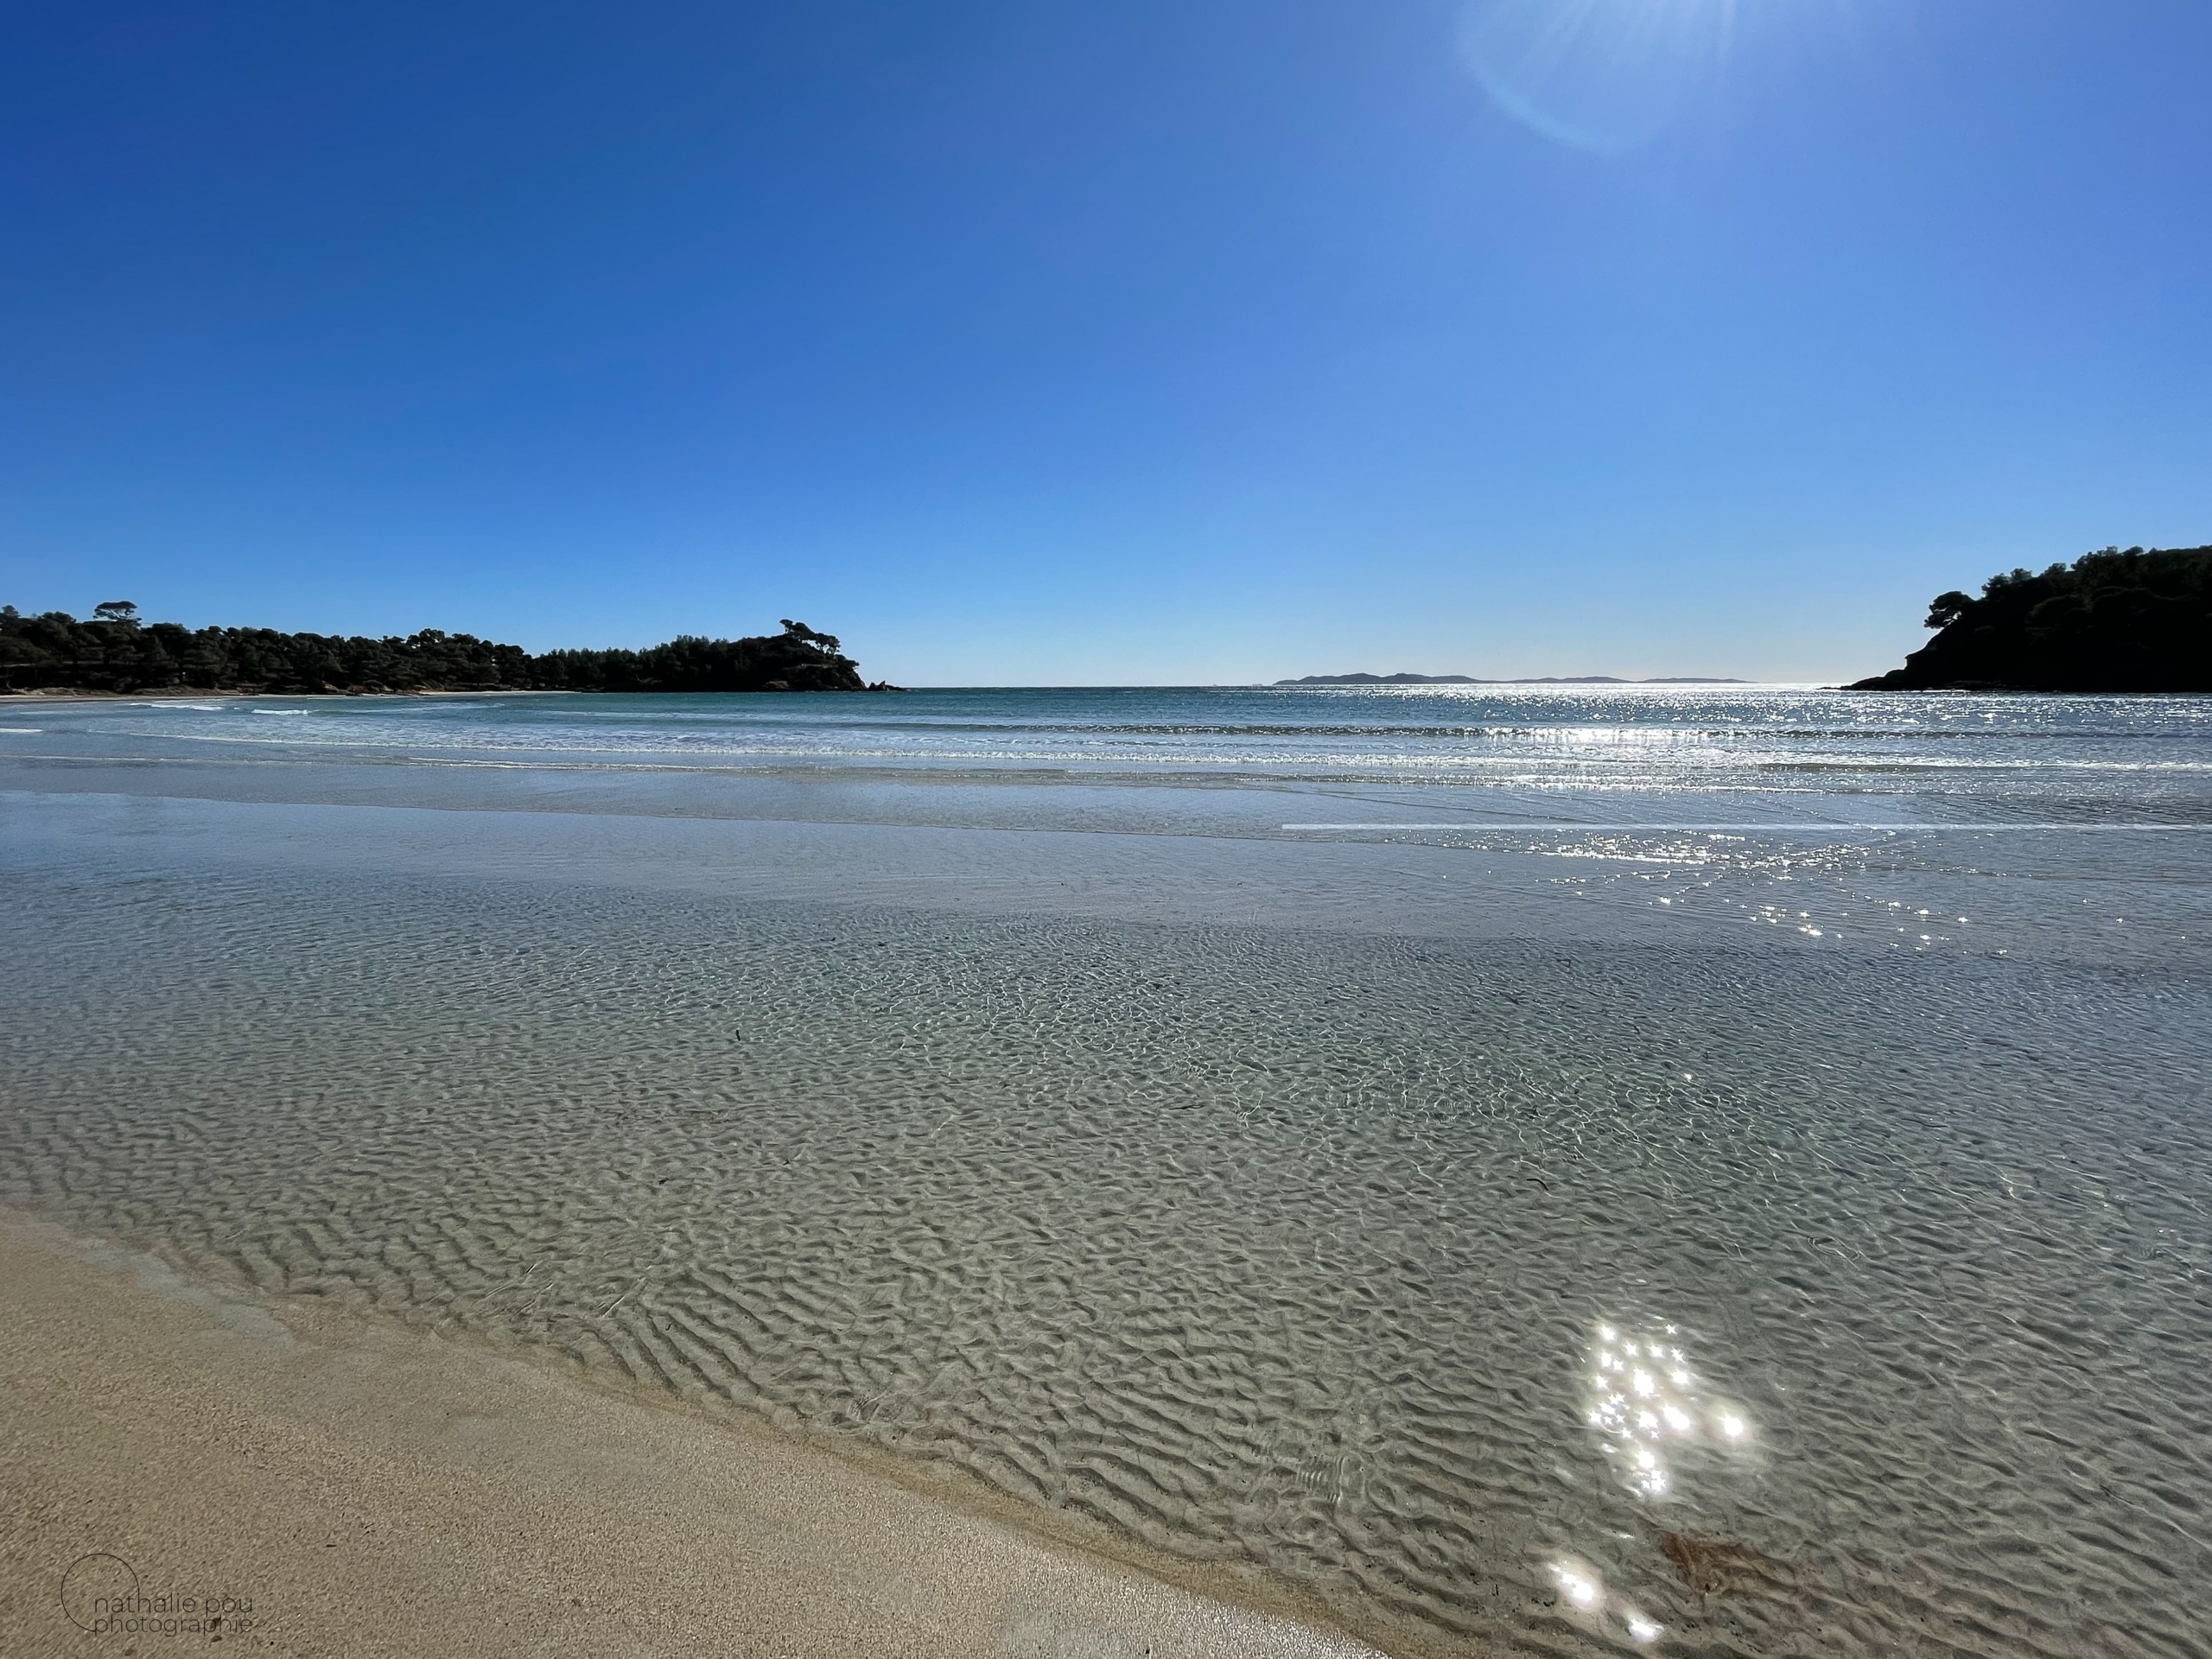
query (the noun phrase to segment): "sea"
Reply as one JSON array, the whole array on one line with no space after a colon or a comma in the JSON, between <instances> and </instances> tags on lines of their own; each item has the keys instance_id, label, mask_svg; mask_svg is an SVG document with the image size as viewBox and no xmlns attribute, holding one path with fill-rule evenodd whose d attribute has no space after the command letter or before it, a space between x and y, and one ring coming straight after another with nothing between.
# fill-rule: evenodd
<instances>
[{"instance_id":1,"label":"sea","mask_svg":"<svg viewBox=\"0 0 2212 1659\"><path fill-rule=\"evenodd\" d=\"M2212 1649L2212 699L1847 693L1803 686L1445 686L936 690L846 696L0 698L0 1201L267 1299L319 1298L815 1437L1057 1529L1285 1592L1391 1653L2182 1656Z\"/></svg>"}]
</instances>

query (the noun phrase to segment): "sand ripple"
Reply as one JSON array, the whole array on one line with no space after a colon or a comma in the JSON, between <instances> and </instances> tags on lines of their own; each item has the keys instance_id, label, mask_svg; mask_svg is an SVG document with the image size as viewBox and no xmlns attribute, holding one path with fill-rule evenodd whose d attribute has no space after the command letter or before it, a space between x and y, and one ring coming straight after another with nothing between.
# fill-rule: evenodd
<instances>
[{"instance_id":1,"label":"sand ripple","mask_svg":"<svg viewBox=\"0 0 2212 1659\"><path fill-rule=\"evenodd\" d=\"M1319 1589L1355 1624L1569 1653L1618 1643L1699 1653L2190 1654L2212 1628L2212 1260L2207 987L2185 969L1713 949L1675 943L1446 942L820 907L410 878L147 876L130 883L13 877L1 1020L0 1198L142 1240L279 1294L327 1295L516 1341L966 1471L1012 1495L1193 1555L1268 1569ZM1634 1423L1592 1421L1599 1327L1680 1345L1686 1381L1665 1398L1701 1418L1666 1444L1663 1491L1618 1475Z\"/></svg>"}]
</instances>

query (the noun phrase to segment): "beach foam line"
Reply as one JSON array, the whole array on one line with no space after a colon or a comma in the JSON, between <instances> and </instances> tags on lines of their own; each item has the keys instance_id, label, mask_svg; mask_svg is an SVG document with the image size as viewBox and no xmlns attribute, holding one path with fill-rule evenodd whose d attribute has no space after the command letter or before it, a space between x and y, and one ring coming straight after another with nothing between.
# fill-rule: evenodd
<instances>
[{"instance_id":1,"label":"beach foam line","mask_svg":"<svg viewBox=\"0 0 2212 1659\"><path fill-rule=\"evenodd\" d=\"M1905 823L1769 822L1741 823L1506 823L1482 822L1420 823L1371 822L1329 823L1284 823L1279 828L1285 831L1390 830L1502 833L1578 833L1800 831L1982 832L2005 830L2053 831L2212 831L2212 823Z\"/></svg>"}]
</instances>

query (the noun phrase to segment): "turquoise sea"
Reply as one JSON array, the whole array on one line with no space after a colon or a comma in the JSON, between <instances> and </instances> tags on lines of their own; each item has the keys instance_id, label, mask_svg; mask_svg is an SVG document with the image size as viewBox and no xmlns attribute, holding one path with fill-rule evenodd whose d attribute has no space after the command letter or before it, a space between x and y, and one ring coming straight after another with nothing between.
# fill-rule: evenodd
<instances>
[{"instance_id":1,"label":"turquoise sea","mask_svg":"<svg viewBox=\"0 0 2212 1659\"><path fill-rule=\"evenodd\" d=\"M947 1469L1077 1527L1301 1587L1386 1651L2183 1656L2212 1643L2212 701L1867 694L1788 687L1482 687L950 690L849 696L0 700L0 1200L276 1296L322 1296L483 1341L533 1345L688 1398Z\"/></svg>"}]
</instances>

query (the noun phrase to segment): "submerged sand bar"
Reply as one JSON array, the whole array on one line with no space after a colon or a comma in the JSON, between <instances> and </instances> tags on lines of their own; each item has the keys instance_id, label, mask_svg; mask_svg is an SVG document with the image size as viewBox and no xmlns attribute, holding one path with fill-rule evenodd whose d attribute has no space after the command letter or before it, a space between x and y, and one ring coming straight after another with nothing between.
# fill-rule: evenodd
<instances>
[{"instance_id":1,"label":"submerged sand bar","mask_svg":"<svg viewBox=\"0 0 2212 1659\"><path fill-rule=\"evenodd\" d=\"M294 1655L728 1655L1351 1656L1372 1650L1287 1620L1225 1605L924 1497L798 1441L574 1382L545 1367L378 1319L302 1305L240 1301L180 1279L154 1258L79 1243L52 1226L0 1212L0 1295L11 1338L0 1350L0 1618L11 1653L177 1652L225 1633L248 1651ZM71 1563L97 1551L129 1563L161 1629L119 1637L76 1629L60 1595ZM210 1595L232 1606L220 1633L197 1604Z\"/></svg>"}]
</instances>

